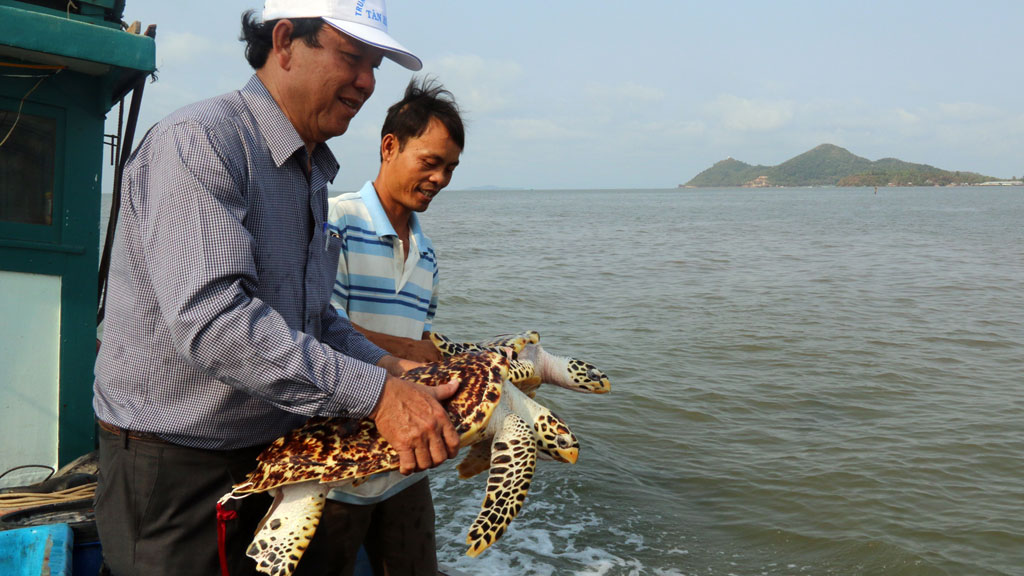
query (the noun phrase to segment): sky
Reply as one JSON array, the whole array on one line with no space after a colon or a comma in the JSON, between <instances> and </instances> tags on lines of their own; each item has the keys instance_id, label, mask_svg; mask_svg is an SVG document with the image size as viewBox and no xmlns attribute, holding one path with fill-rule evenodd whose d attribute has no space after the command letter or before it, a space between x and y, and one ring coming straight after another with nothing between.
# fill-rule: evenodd
<instances>
[{"instance_id":1,"label":"sky","mask_svg":"<svg viewBox=\"0 0 1024 576\"><path fill-rule=\"evenodd\" d=\"M1021 71L1023 1L730 1L650 0L646 2L581 1L389 0L389 33L425 63L418 75L432 75L456 95L467 123L466 146L450 189L474 189L491 187L562 189L673 188L729 156L750 164L775 165L826 142L871 160L891 158L1002 178L1024 176L1024 75ZM257 0L127 0L123 20L156 25L158 80L145 86L138 137L157 120L183 105L242 87L253 72L245 61L239 35L242 11L263 8ZM379 130L388 106L400 98L413 73L386 59L377 74L377 89L344 134L328 142L342 166L332 190L353 190L375 177L378 167ZM108 116L107 133L116 131L116 108Z\"/></svg>"}]
</instances>

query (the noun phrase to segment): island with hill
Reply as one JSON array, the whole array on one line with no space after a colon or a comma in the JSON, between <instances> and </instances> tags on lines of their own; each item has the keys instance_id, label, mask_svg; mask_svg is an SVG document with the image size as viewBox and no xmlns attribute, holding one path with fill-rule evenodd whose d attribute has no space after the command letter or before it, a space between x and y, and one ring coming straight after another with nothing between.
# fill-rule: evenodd
<instances>
[{"instance_id":1,"label":"island with hill","mask_svg":"<svg viewBox=\"0 0 1024 576\"><path fill-rule=\"evenodd\" d=\"M824 186L878 187L887 186L956 186L994 184L1024 184L1019 180L1004 180L972 172L946 171L929 165L912 163L890 158L873 161L858 156L841 147L830 144L823 144L776 166L752 165L730 158L718 162L679 187L692 188L715 187L801 187Z\"/></svg>"}]
</instances>

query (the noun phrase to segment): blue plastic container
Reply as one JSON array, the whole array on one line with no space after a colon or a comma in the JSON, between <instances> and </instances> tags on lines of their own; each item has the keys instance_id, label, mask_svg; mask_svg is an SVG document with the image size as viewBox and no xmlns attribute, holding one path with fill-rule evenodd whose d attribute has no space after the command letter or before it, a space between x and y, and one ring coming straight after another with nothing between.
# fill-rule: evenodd
<instances>
[{"instance_id":1,"label":"blue plastic container","mask_svg":"<svg viewBox=\"0 0 1024 576\"><path fill-rule=\"evenodd\" d=\"M102 549L99 541L85 542L79 542L75 541L72 552L72 576L98 576L102 563Z\"/></svg>"},{"instance_id":2,"label":"blue plastic container","mask_svg":"<svg viewBox=\"0 0 1024 576\"><path fill-rule=\"evenodd\" d=\"M0 531L0 574L7 576L38 576L45 574L52 576L71 576L73 533L69 524L49 524L8 530Z\"/></svg>"}]
</instances>

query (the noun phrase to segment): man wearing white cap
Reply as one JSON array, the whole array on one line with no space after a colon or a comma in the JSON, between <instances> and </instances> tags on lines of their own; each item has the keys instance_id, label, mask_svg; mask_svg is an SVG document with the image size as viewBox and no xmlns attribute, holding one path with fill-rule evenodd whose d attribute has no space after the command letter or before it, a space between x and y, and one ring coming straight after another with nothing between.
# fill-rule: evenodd
<instances>
[{"instance_id":1,"label":"man wearing white cap","mask_svg":"<svg viewBox=\"0 0 1024 576\"><path fill-rule=\"evenodd\" d=\"M325 142L341 134L375 88L374 70L385 57L416 71L421 62L388 35L384 0L267 0L261 21L248 11L242 19L247 59L257 72L242 89L183 108L158 123L145 136L125 168L119 220L108 282L104 337L95 366L94 403L99 429L100 481L94 506L106 567L112 575L253 574L256 565L243 554L270 501L253 497L236 503L237 517L221 536L226 554L219 560L215 501L255 467L255 456L270 442L313 416L371 418L400 455L403 473L433 468L456 453L458 438L439 402L456 391L457 384L431 389L395 377L414 364L387 354L362 336L329 305L341 241L326 229L327 187L340 167Z\"/></svg>"}]
</instances>

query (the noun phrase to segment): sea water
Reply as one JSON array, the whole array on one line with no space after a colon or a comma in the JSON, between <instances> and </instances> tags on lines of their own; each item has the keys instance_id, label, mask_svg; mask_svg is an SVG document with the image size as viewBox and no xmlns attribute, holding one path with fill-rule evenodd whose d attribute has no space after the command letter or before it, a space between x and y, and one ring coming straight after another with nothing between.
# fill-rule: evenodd
<instances>
[{"instance_id":1,"label":"sea water","mask_svg":"<svg viewBox=\"0 0 1024 576\"><path fill-rule=\"evenodd\" d=\"M525 506L500 541L476 559L465 557L465 535L483 500L485 475L459 481L451 462L432 472L441 562L472 575L966 575L1024 575L1024 188L956 188L635 190L565 191L444 191L421 218L439 253L442 294L435 329L466 341L520 330L538 330L546 350L589 360L610 375L613 388L609 395L593 396L542 387L537 398L567 420L582 443L578 464L540 462Z\"/></svg>"},{"instance_id":2,"label":"sea water","mask_svg":"<svg viewBox=\"0 0 1024 576\"><path fill-rule=\"evenodd\" d=\"M461 482L448 465L433 473L442 560L470 574L678 575L683 574L812 574L973 575L1024 574L1024 188L964 188L794 189L443 192L422 217L439 255L442 293L436 329L458 339L482 338L505 332L536 329L546 350L589 360L610 375L613 391L600 397L543 387L537 397L569 422L582 444L577 465L541 462L524 509L500 541L477 559L463 557L465 534L483 498L484 477Z\"/></svg>"}]
</instances>

